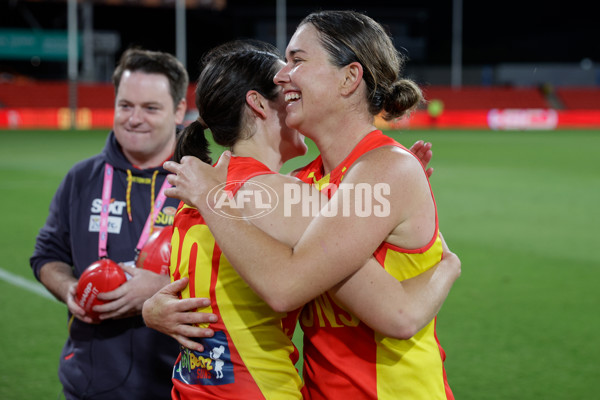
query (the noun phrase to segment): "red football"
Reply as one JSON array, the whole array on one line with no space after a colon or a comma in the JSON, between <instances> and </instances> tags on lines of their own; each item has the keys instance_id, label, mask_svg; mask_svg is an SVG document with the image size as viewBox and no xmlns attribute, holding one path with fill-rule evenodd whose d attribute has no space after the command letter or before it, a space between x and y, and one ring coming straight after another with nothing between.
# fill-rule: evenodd
<instances>
[{"instance_id":1,"label":"red football","mask_svg":"<svg viewBox=\"0 0 600 400\"><path fill-rule=\"evenodd\" d=\"M116 263L109 259L102 259L91 264L83 273L79 279L77 287L76 296L75 300L79 306L83 308L90 317L96 320L98 319L98 314L92 310L93 306L106 303L104 301L97 299L98 293L107 292L111 291L117 288L122 284L126 282L127 278L123 269Z\"/></svg>"},{"instance_id":2,"label":"red football","mask_svg":"<svg viewBox=\"0 0 600 400\"><path fill-rule=\"evenodd\" d=\"M169 268L171 252L171 239L173 232L173 226L167 226L153 233L149 238L141 250L136 260L136 267L141 268L155 272L155 273L167 275L169 274Z\"/></svg>"}]
</instances>

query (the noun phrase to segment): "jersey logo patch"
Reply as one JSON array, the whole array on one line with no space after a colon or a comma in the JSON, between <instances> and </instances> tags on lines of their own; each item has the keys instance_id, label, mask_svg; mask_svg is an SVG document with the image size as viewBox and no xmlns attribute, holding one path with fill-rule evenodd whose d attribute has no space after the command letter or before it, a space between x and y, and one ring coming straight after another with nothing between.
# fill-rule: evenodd
<instances>
[{"instance_id":1,"label":"jersey logo patch","mask_svg":"<svg viewBox=\"0 0 600 400\"><path fill-rule=\"evenodd\" d=\"M220 385L234 383L234 374L230 351L225 333L218 330L212 338L204 338L199 341L204 347L204 352L199 352L182 347L180 353L181 357L175 365L173 369L173 378L190 385Z\"/></svg>"}]
</instances>

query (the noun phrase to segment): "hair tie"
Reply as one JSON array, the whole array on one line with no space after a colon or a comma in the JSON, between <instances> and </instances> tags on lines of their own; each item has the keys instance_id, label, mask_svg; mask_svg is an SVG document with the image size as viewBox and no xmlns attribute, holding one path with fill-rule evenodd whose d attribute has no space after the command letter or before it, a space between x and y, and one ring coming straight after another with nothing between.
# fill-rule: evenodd
<instances>
[{"instance_id":1,"label":"hair tie","mask_svg":"<svg viewBox=\"0 0 600 400\"><path fill-rule=\"evenodd\" d=\"M201 116L199 116L197 117L197 121L201 126L204 130L208 129L208 127L206 123L204 121Z\"/></svg>"}]
</instances>

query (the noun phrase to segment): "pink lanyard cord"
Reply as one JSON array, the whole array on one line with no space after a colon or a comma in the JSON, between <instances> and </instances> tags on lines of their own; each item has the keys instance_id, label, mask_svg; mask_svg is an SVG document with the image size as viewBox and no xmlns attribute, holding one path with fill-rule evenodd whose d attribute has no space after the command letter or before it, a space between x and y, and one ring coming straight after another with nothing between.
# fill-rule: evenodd
<instances>
[{"instance_id":1,"label":"pink lanyard cord","mask_svg":"<svg viewBox=\"0 0 600 400\"><path fill-rule=\"evenodd\" d=\"M108 219L110 206L113 176L114 168L107 162L105 166L102 196L102 205L100 217L99 238L99 246L98 250L100 259L107 257L107 247L108 225Z\"/></svg>"},{"instance_id":2,"label":"pink lanyard cord","mask_svg":"<svg viewBox=\"0 0 600 400\"><path fill-rule=\"evenodd\" d=\"M102 195L102 207L100 217L99 240L98 252L101 259L107 257L108 222L111 198L112 184L114 173L113 167L109 163L105 163L105 168ZM150 213L147 219L136 247L136 257L139 252L148 239L153 221L155 221L162 208L166 198L164 191L171 186L165 178L155 201L154 209Z\"/></svg>"}]
</instances>

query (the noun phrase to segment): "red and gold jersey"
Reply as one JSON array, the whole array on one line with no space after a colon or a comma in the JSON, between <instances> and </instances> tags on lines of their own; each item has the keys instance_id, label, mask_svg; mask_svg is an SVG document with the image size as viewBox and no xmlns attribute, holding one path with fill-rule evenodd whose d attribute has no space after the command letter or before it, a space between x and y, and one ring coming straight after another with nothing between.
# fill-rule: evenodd
<instances>
[{"instance_id":1,"label":"red and gold jersey","mask_svg":"<svg viewBox=\"0 0 600 400\"><path fill-rule=\"evenodd\" d=\"M238 275L222 252L197 209L181 204L174 219L170 272L172 281L189 276L189 285L181 294L181 298L203 297L210 298L212 305L197 311L216 313L218 321L207 326L215 331L214 337L199 339L206 350L198 352L182 347L174 368L172 380L174 385L172 395L174 399L232 399L236 398L253 399L301 399L301 379L294 365L297 352L291 341L296 319L286 321L286 314L274 312ZM264 165L254 159L242 157L231 157L227 179L228 190L235 194L248 179L258 175L273 173Z\"/></svg>"},{"instance_id":2,"label":"red and gold jersey","mask_svg":"<svg viewBox=\"0 0 600 400\"><path fill-rule=\"evenodd\" d=\"M301 314L300 323L304 332L304 377L305 385L303 392L306 399L334 400L339 399L454 399L447 382L443 362L446 356L438 342L435 329L435 319L409 340L400 340L382 336L370 328L335 301L333 297L325 292L305 306ZM374 254L381 265L393 276L399 280L411 278L429 269L441 260L442 246L439 238L436 212L436 231L431 241L424 248L408 250L383 242ZM321 190L327 189L329 185L339 186L345 173L360 156L373 149L384 146L404 147L379 131L373 131L360 142L346 159L329 174L324 176L320 156L296 175L304 181L315 185Z\"/></svg>"}]
</instances>

